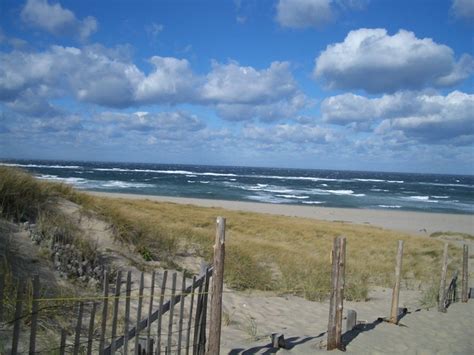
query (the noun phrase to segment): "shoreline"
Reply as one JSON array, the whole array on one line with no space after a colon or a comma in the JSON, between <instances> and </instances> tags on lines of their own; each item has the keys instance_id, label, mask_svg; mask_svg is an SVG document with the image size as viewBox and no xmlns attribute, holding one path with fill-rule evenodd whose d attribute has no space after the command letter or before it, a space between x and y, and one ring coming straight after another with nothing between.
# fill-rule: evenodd
<instances>
[{"instance_id":1,"label":"shoreline","mask_svg":"<svg viewBox=\"0 0 474 355\"><path fill-rule=\"evenodd\" d=\"M398 211L363 209L292 205L237 201L191 198L123 193L89 191L85 190L84 192L93 196L142 200L148 200L160 202L170 202L180 204L188 204L203 207L214 207L232 210L298 217L320 220L369 225L416 235L429 236L432 232L444 231L474 234L474 215L457 214L407 211Z\"/></svg>"}]
</instances>

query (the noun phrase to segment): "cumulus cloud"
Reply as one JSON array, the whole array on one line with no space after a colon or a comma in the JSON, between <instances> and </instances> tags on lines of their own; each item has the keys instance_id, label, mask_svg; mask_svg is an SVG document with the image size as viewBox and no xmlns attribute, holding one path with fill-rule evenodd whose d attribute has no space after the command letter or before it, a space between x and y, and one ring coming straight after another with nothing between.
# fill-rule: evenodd
<instances>
[{"instance_id":1,"label":"cumulus cloud","mask_svg":"<svg viewBox=\"0 0 474 355\"><path fill-rule=\"evenodd\" d=\"M464 19L469 20L474 20L474 1L470 0L453 0L451 10L453 13L455 17Z\"/></svg>"},{"instance_id":2,"label":"cumulus cloud","mask_svg":"<svg viewBox=\"0 0 474 355\"><path fill-rule=\"evenodd\" d=\"M214 63L212 70L207 76L198 76L192 70L189 62L185 59L155 56L150 59L152 68L147 74L139 69L132 61L125 48L110 49L99 45L92 45L81 48L53 46L42 52L33 52L13 51L9 53L0 53L0 101L12 102L17 101L28 92L45 100L56 97L72 96L81 101L108 107L121 108L146 104L166 104L173 105L183 103L203 105L215 107L221 117L233 120L245 120L257 118L268 121L291 117L308 104L309 100L299 89L287 62L274 62L267 68L259 70L252 67L241 66L235 62L224 64Z\"/></svg>"},{"instance_id":3,"label":"cumulus cloud","mask_svg":"<svg viewBox=\"0 0 474 355\"><path fill-rule=\"evenodd\" d=\"M309 102L305 95L299 90L297 84L290 71L290 66L288 62L272 62L268 68L260 70L246 66L240 66L236 61L225 64L214 63L212 71L207 76L201 90L201 100L215 105L219 115L225 119L234 120L245 120L256 117L268 121L276 120L292 116Z\"/></svg>"},{"instance_id":4,"label":"cumulus cloud","mask_svg":"<svg viewBox=\"0 0 474 355\"><path fill-rule=\"evenodd\" d=\"M336 18L338 11L342 11L346 10L355 9L359 10L365 7L367 0L279 0L276 8L277 12L276 16L276 20L282 27L296 28L298 29L312 27L319 28L324 26L331 22Z\"/></svg>"},{"instance_id":5,"label":"cumulus cloud","mask_svg":"<svg viewBox=\"0 0 474 355\"><path fill-rule=\"evenodd\" d=\"M77 19L75 15L71 10L63 8L59 3L51 4L46 0L28 0L23 8L21 12L21 19L28 25L45 31L55 35L73 35L78 37L83 40L87 39L90 35L96 31L98 26L96 19L93 17L88 16L82 20Z\"/></svg>"},{"instance_id":6,"label":"cumulus cloud","mask_svg":"<svg viewBox=\"0 0 474 355\"><path fill-rule=\"evenodd\" d=\"M359 125L366 128L376 125L375 132L379 134L396 134L400 137L416 138L421 141L434 143L459 138L463 136L471 136L470 143L474 143L474 95L458 91L454 91L445 96L441 95L418 94L411 92L400 92L393 95L385 95L379 98L369 98L349 93L328 98L323 101L321 105L322 118L325 122L342 125Z\"/></svg>"},{"instance_id":7,"label":"cumulus cloud","mask_svg":"<svg viewBox=\"0 0 474 355\"><path fill-rule=\"evenodd\" d=\"M141 102L153 103L162 102L170 102L174 103L188 101L193 101L196 95L195 90L198 80L193 73L190 67L189 62L185 59L178 59L171 57L165 57L153 56L150 60L154 68L152 72L137 84L135 97L136 101Z\"/></svg>"},{"instance_id":8,"label":"cumulus cloud","mask_svg":"<svg viewBox=\"0 0 474 355\"><path fill-rule=\"evenodd\" d=\"M438 44L429 38L418 39L413 32L402 30L392 36L389 35L385 29L360 29L349 32L343 42L330 45L316 58L314 72L315 77L324 81L330 89L361 89L371 93L394 92L398 90L413 90L428 87L444 87L454 85L465 79L474 72L474 59L466 54L456 63L452 49L445 45Z\"/></svg>"}]
</instances>

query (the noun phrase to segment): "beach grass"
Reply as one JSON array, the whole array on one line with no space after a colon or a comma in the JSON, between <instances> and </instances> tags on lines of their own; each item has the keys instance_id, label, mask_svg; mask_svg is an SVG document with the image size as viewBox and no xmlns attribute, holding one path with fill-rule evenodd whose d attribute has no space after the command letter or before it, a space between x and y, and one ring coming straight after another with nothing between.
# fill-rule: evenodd
<instances>
[{"instance_id":1,"label":"beach grass","mask_svg":"<svg viewBox=\"0 0 474 355\"><path fill-rule=\"evenodd\" d=\"M0 189L1 213L4 218L20 221L37 218L58 197L63 197L81 205L84 212L95 214L109 223L117 241L132 244L145 260L163 261L163 267L179 267L177 255L188 255L201 257L210 262L212 257L212 246L214 242L216 216L222 216L227 218L225 277L226 285L237 290L254 289L272 291L278 294L295 294L314 301L327 298L330 288L330 256L333 239L338 236L347 237L346 298L352 300L367 300L370 286L392 287L398 239L405 241L403 268L403 277L408 287L418 287L440 273L443 243L433 238L423 238L370 226L239 211L162 202L93 196L79 192L66 185L38 181L26 173L10 168L0 168ZM451 268L459 266L460 250L452 245L450 249Z\"/></svg>"}]
</instances>

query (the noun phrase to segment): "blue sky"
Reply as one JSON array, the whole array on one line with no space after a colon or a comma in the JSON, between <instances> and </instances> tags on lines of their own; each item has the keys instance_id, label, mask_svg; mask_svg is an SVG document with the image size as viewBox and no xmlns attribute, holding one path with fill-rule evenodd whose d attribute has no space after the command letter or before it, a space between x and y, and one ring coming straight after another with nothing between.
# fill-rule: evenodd
<instances>
[{"instance_id":1,"label":"blue sky","mask_svg":"<svg viewBox=\"0 0 474 355\"><path fill-rule=\"evenodd\" d=\"M435 1L341 0L144 1L68 1L40 0L16 1L3 0L0 4L0 158L51 159L260 166L474 174L474 0Z\"/></svg>"}]
</instances>

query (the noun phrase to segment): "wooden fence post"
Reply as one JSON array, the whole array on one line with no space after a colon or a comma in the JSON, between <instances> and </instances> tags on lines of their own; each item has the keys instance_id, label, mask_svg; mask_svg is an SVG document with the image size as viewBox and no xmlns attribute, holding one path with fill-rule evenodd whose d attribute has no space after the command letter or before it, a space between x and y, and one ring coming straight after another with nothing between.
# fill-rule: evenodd
<instances>
[{"instance_id":1,"label":"wooden fence post","mask_svg":"<svg viewBox=\"0 0 474 355\"><path fill-rule=\"evenodd\" d=\"M177 274L175 271L172 276L172 281L171 298L170 309L169 313L168 334L167 343L168 351L171 352L172 344L173 324L174 312L174 308L176 300L176 290Z\"/></svg>"},{"instance_id":2,"label":"wooden fence post","mask_svg":"<svg viewBox=\"0 0 474 355\"><path fill-rule=\"evenodd\" d=\"M141 319L142 309L143 298L144 280L144 274L142 271L140 277L139 294L137 311L136 326L135 342L134 355L138 355L139 351L139 327Z\"/></svg>"},{"instance_id":3,"label":"wooden fence post","mask_svg":"<svg viewBox=\"0 0 474 355\"><path fill-rule=\"evenodd\" d=\"M74 355L78 355L79 354L80 342L81 331L82 327L83 307L83 302L80 302L79 305L78 315L75 332L75 337L74 342L73 353Z\"/></svg>"},{"instance_id":4,"label":"wooden fence post","mask_svg":"<svg viewBox=\"0 0 474 355\"><path fill-rule=\"evenodd\" d=\"M124 331L124 348L123 353L124 355L128 355L128 335L129 331L130 315L130 308L131 286L131 271L128 271L127 274L126 289L125 310Z\"/></svg>"},{"instance_id":5,"label":"wooden fence post","mask_svg":"<svg viewBox=\"0 0 474 355\"><path fill-rule=\"evenodd\" d=\"M222 296L224 271L225 249L225 229L226 219L222 217L217 217L216 234L214 249L214 255L213 264L214 268L213 272L211 290L211 300L209 340L209 345L207 353L212 355L220 353L221 324L222 310Z\"/></svg>"},{"instance_id":6,"label":"wooden fence post","mask_svg":"<svg viewBox=\"0 0 474 355\"><path fill-rule=\"evenodd\" d=\"M20 333L20 329L23 301L24 292L25 284L22 280L19 280L17 288L17 295L15 308L14 323L12 343L12 347L11 354L16 355L18 352L18 345Z\"/></svg>"},{"instance_id":7,"label":"wooden fence post","mask_svg":"<svg viewBox=\"0 0 474 355\"><path fill-rule=\"evenodd\" d=\"M65 354L66 346L66 341L67 333L65 329L61 329L61 335L60 342L59 353L60 355L64 355Z\"/></svg>"},{"instance_id":8,"label":"wooden fence post","mask_svg":"<svg viewBox=\"0 0 474 355\"><path fill-rule=\"evenodd\" d=\"M446 312L445 302L446 298L446 279L448 260L448 243L445 243L444 247L441 276L439 292L438 301L438 311L441 312Z\"/></svg>"},{"instance_id":9,"label":"wooden fence post","mask_svg":"<svg viewBox=\"0 0 474 355\"><path fill-rule=\"evenodd\" d=\"M33 296L32 305L31 330L30 335L29 354L33 355L35 352L36 334L37 330L38 310L38 300L40 292L40 287L39 274L35 274L33 280L33 289L32 298Z\"/></svg>"},{"instance_id":10,"label":"wooden fence post","mask_svg":"<svg viewBox=\"0 0 474 355\"><path fill-rule=\"evenodd\" d=\"M96 304L97 303L93 302L89 321L88 338L86 355L91 355L92 353L92 347L94 331L95 318L96 308Z\"/></svg>"},{"instance_id":11,"label":"wooden fence post","mask_svg":"<svg viewBox=\"0 0 474 355\"><path fill-rule=\"evenodd\" d=\"M150 321L153 309L154 294L155 282L155 271L153 271L151 277L150 299L149 302L148 317L146 336L146 350L147 354L151 354L152 350L150 346L153 344L150 340L151 334L151 323Z\"/></svg>"},{"instance_id":12,"label":"wooden fence post","mask_svg":"<svg viewBox=\"0 0 474 355\"><path fill-rule=\"evenodd\" d=\"M111 354L114 355L115 353L116 329L117 331L117 321L120 297L121 279L122 274L121 271L118 271L116 280L116 284L114 296L114 302L113 313L112 324L111 345Z\"/></svg>"},{"instance_id":13,"label":"wooden fence post","mask_svg":"<svg viewBox=\"0 0 474 355\"><path fill-rule=\"evenodd\" d=\"M185 269L182 274L181 299L180 297L180 311L179 320L178 333L177 354L181 355L181 345L182 341L183 325L184 310L185 300L186 280L185 273Z\"/></svg>"},{"instance_id":14,"label":"wooden fence post","mask_svg":"<svg viewBox=\"0 0 474 355\"><path fill-rule=\"evenodd\" d=\"M391 313L390 317L389 322L393 324L398 324L399 310L398 311L399 304L400 282L402 265L403 249L403 240L398 240L398 250L396 259L395 276L395 282L392 295Z\"/></svg>"},{"instance_id":15,"label":"wooden fence post","mask_svg":"<svg viewBox=\"0 0 474 355\"><path fill-rule=\"evenodd\" d=\"M194 301L195 286L194 284L196 280L196 278L194 275L192 282L190 306L188 325L186 336L186 355L189 355L190 345L191 331L193 311Z\"/></svg>"},{"instance_id":16,"label":"wooden fence post","mask_svg":"<svg viewBox=\"0 0 474 355\"><path fill-rule=\"evenodd\" d=\"M461 298L464 303L468 301L468 280L469 276L468 271L468 246L464 244L463 249L463 254L462 275L462 289Z\"/></svg>"},{"instance_id":17,"label":"wooden fence post","mask_svg":"<svg viewBox=\"0 0 474 355\"><path fill-rule=\"evenodd\" d=\"M343 348L341 340L342 326L342 319L344 291L345 277L345 259L346 239L343 237L339 237L334 239L332 258L331 290L329 316L327 343L327 350L339 349Z\"/></svg>"},{"instance_id":18,"label":"wooden fence post","mask_svg":"<svg viewBox=\"0 0 474 355\"><path fill-rule=\"evenodd\" d=\"M160 294L159 307L159 312L157 322L157 339L156 350L156 354L159 355L161 354L161 342L162 320L162 316L163 312L162 312L166 288L168 271L166 269L163 274Z\"/></svg>"},{"instance_id":19,"label":"wooden fence post","mask_svg":"<svg viewBox=\"0 0 474 355\"><path fill-rule=\"evenodd\" d=\"M106 326L107 322L108 306L108 295L109 291L108 278L108 273L106 270L103 275L103 306L102 310L101 329L99 344L99 354L102 354L104 349L105 344Z\"/></svg>"},{"instance_id":20,"label":"wooden fence post","mask_svg":"<svg viewBox=\"0 0 474 355\"><path fill-rule=\"evenodd\" d=\"M5 278L5 274L1 273L0 276L0 323L3 322L3 313L4 295Z\"/></svg>"}]
</instances>

